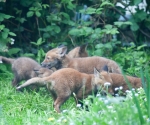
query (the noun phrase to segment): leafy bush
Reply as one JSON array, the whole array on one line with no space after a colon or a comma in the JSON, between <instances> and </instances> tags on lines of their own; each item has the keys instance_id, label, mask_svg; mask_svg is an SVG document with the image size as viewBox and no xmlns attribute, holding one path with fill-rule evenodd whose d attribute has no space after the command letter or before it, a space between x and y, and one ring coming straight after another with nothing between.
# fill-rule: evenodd
<instances>
[{"instance_id":1,"label":"leafy bush","mask_svg":"<svg viewBox=\"0 0 150 125\"><path fill-rule=\"evenodd\" d=\"M0 53L11 56L19 56L25 53L37 54L39 56L37 51L35 52L36 47L30 43L33 41L38 41L38 39L43 39L44 43L40 45L44 52L60 44L64 44L72 47L73 46L80 45L85 42L89 43L89 51L90 55L106 55L101 49L96 47L102 44L106 44L106 48L111 50L108 54L109 57L115 48L119 48L116 46L110 47L109 42L112 45L116 45L116 43L133 42L138 45L138 44L142 44L142 41L148 41L149 36L148 32L150 29L149 22L150 22L148 13L149 3L147 0L147 6L145 10L140 8L139 4L142 0L136 0L129 2L125 3L121 2L126 7L125 9L118 6L119 1L106 1L102 0L98 1L94 0L93 1L87 0L89 1L56 0L52 1L38 0L35 1L27 0L26 1L20 0L10 1L0 1L1 8L0 29L2 31L0 37L1 44L0 49ZM126 17L126 13L127 9L128 7L131 14L130 18ZM133 5L136 7L136 13L132 12L130 8ZM124 20L120 20L121 16Z\"/></svg>"}]
</instances>

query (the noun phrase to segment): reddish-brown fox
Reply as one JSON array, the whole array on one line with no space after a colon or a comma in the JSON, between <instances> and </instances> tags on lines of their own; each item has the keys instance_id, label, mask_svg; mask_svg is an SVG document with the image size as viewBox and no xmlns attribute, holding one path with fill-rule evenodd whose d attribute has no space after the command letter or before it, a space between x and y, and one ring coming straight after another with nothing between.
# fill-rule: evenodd
<instances>
[{"instance_id":1,"label":"reddish-brown fox","mask_svg":"<svg viewBox=\"0 0 150 125\"><path fill-rule=\"evenodd\" d=\"M93 71L94 67L100 71L104 65L107 65L109 67L110 71L110 72L121 73L121 71L119 65L114 61L113 60L102 57L95 56L91 57L76 58L72 58L67 55L66 56L67 49L68 48L64 46L64 47L59 48L59 49L57 53L53 53L50 51L47 52L44 60L42 63L42 66L48 68L55 67L56 69L65 68L73 68L79 71L84 73L93 74Z\"/></svg>"},{"instance_id":2,"label":"reddish-brown fox","mask_svg":"<svg viewBox=\"0 0 150 125\"><path fill-rule=\"evenodd\" d=\"M27 81L23 84L18 87L17 86L17 90L21 90L20 89L29 85L37 84L42 85L46 85L49 91L50 91L54 101L54 107L57 112L60 112L60 107L74 92L76 96L76 103L78 103L78 100L81 100L89 95L93 93L96 93L101 87L110 86L110 83L106 82L96 69L93 69L94 74L88 74L82 73L74 69L70 68L64 68L59 70L58 70L51 74L50 76L41 78L37 77L31 79Z\"/></svg>"}]
</instances>

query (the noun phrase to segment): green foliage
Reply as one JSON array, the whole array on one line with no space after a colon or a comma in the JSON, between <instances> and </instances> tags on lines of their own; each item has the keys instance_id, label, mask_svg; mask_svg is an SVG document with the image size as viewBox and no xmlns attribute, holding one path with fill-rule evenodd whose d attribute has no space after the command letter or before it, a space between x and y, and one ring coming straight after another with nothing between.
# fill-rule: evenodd
<instances>
[{"instance_id":1,"label":"green foliage","mask_svg":"<svg viewBox=\"0 0 150 125\"><path fill-rule=\"evenodd\" d=\"M101 55L100 50L94 50L97 49L96 45L103 44L107 46L109 42L114 42L119 41L122 43L127 42L123 40L126 39L130 36L124 34L124 30L132 32L132 41L126 41L128 42L134 42L135 44L139 43L142 44L142 41L147 40L148 32L146 32L150 30L149 26L150 18L146 11L139 9L138 5L142 0L136 0L132 1L128 4L124 3L125 6L135 5L137 8L135 13L131 13L131 18L125 18L125 21L118 21L119 17L125 13L125 9L118 9L116 6L116 1L101 0L99 1L72 1L74 0L44 1L40 0L36 1L26 0L27 1L20 0L22 1L16 0L18 1L3 1L6 3L2 3L2 11L0 14L0 28L1 32L0 37L1 44L0 45L0 53L6 55L15 56L23 55L26 53L34 54L33 50L39 48L36 46L32 46L30 41L36 41L41 37L45 42L39 46L46 52L47 49L46 46L49 46L50 48L55 47L65 42L69 46L73 46L80 45L84 43L89 43L90 48L89 49L90 55ZM9 54L9 48L19 48L23 51L19 51L19 55L16 49L13 54ZM12 36L15 42L12 46L11 41ZM116 36L116 41L112 40L114 35ZM81 6L82 5L88 5L87 7ZM28 50L24 45L25 46L29 46ZM149 7L149 3L147 2L147 3ZM41 51L40 49L36 51ZM38 56L38 52L36 53Z\"/></svg>"},{"instance_id":2,"label":"green foliage","mask_svg":"<svg viewBox=\"0 0 150 125\"><path fill-rule=\"evenodd\" d=\"M30 43L34 45L38 48L35 49L39 50L37 52L36 59L39 63L44 59L42 57L46 56L45 55L45 53L43 49L41 48L43 47L39 47L46 41L41 39L43 38L40 38L36 41L38 42L32 42ZM35 56L35 55L34 54L34 56Z\"/></svg>"},{"instance_id":3,"label":"green foliage","mask_svg":"<svg viewBox=\"0 0 150 125\"><path fill-rule=\"evenodd\" d=\"M123 68L127 72L130 74L132 74L136 76L137 76L141 75L139 74L141 67L146 68L147 64L148 66L148 61L150 58L149 54L145 51L143 51L143 48L147 45L143 45L136 47L133 43L131 47L122 47L120 52L113 56L113 59L117 61Z\"/></svg>"}]
</instances>

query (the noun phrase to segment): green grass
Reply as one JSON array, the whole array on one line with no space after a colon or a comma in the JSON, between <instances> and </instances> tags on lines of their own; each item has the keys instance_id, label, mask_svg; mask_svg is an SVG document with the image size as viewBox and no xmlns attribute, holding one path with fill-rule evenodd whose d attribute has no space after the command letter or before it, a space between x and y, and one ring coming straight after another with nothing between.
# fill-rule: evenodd
<instances>
[{"instance_id":1,"label":"green grass","mask_svg":"<svg viewBox=\"0 0 150 125\"><path fill-rule=\"evenodd\" d=\"M140 115L137 109L140 108L142 114L143 120L144 120L142 124L146 125L150 125L149 113L148 115L149 110L149 106L146 97L144 89L138 89L138 96L136 92L135 95L136 98L140 107L137 108L136 101L135 102L131 92L128 94L126 99L122 102L118 102L117 100L113 101L114 97L105 98L99 97L93 97L91 96L83 101L89 106L89 112L75 106L74 98L70 98L60 109L64 111L59 114L54 111L53 106L53 101L51 97L50 92L49 94L45 88L41 88L39 92L29 91L25 90L22 92L17 92L11 85L11 78L7 77L1 77L0 80L0 125L25 125L29 124L34 125L51 125L49 124L56 125L141 125ZM93 98L94 103L91 103L90 98Z\"/></svg>"},{"instance_id":2,"label":"green grass","mask_svg":"<svg viewBox=\"0 0 150 125\"><path fill-rule=\"evenodd\" d=\"M25 90L22 92L17 92L11 85L11 81L12 80L8 79L1 78L0 81L0 125L17 125L30 124L35 125L39 124L42 125L49 124L48 119L51 117L59 117L59 115L54 111L53 106L53 101L50 94L47 92L45 88L41 88L39 92L29 91ZM62 106L62 110L68 108L66 109L71 109L75 103L74 104L73 98L71 98Z\"/></svg>"}]
</instances>

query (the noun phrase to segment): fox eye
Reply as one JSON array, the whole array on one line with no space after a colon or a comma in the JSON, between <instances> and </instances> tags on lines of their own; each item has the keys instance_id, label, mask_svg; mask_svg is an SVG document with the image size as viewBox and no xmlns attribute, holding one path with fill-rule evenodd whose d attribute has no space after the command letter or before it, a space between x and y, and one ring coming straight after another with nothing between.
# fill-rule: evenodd
<instances>
[{"instance_id":1,"label":"fox eye","mask_svg":"<svg viewBox=\"0 0 150 125\"><path fill-rule=\"evenodd\" d=\"M51 58L47 57L48 60Z\"/></svg>"}]
</instances>

